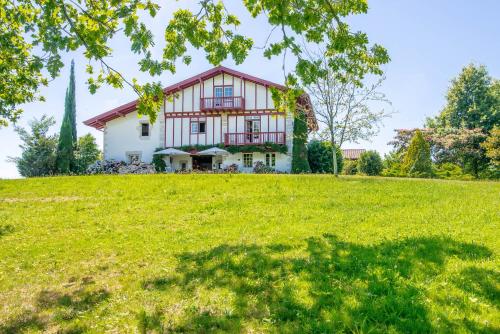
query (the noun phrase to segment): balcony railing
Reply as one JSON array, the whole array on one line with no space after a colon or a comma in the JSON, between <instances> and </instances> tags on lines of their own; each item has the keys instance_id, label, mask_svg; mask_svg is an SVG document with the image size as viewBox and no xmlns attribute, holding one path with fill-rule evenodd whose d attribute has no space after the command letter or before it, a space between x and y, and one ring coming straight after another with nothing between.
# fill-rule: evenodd
<instances>
[{"instance_id":1,"label":"balcony railing","mask_svg":"<svg viewBox=\"0 0 500 334\"><path fill-rule=\"evenodd\" d=\"M226 146L231 145L238 145L236 146L245 145L262 145L267 143L282 144L286 144L285 137L285 132L254 132L252 133L248 132L243 133L226 133L224 138L224 142Z\"/></svg>"},{"instance_id":2,"label":"balcony railing","mask_svg":"<svg viewBox=\"0 0 500 334\"><path fill-rule=\"evenodd\" d=\"M228 111L235 110L244 110L244 97L208 97L206 98L201 98L200 104L201 106L201 110L203 111L224 110Z\"/></svg>"}]
</instances>

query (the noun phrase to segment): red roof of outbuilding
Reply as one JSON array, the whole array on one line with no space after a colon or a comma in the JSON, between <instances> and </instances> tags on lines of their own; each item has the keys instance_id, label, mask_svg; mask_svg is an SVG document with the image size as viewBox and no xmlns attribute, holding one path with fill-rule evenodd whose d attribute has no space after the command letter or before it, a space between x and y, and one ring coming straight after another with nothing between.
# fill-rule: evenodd
<instances>
[{"instance_id":1,"label":"red roof of outbuilding","mask_svg":"<svg viewBox=\"0 0 500 334\"><path fill-rule=\"evenodd\" d=\"M354 160L355 160L359 159L360 155L366 151L365 149L342 149L342 154L345 159Z\"/></svg>"}]
</instances>

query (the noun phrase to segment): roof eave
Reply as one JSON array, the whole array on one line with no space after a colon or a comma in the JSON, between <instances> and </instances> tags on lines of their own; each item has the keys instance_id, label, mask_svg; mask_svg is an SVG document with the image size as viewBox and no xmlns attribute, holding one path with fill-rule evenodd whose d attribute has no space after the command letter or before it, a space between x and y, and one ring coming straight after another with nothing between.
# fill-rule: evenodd
<instances>
[{"instance_id":1,"label":"roof eave","mask_svg":"<svg viewBox=\"0 0 500 334\"><path fill-rule=\"evenodd\" d=\"M245 73L230 69L223 66L218 66L202 73L165 88L163 89L164 95L170 95L182 89L193 85L200 81L225 73L267 87L274 87L283 90L287 88L285 86L278 84L246 74ZM83 122L85 125L93 127L97 129L102 129L105 123L118 117L123 117L127 114L136 110L138 100L135 100L89 119Z\"/></svg>"}]
</instances>

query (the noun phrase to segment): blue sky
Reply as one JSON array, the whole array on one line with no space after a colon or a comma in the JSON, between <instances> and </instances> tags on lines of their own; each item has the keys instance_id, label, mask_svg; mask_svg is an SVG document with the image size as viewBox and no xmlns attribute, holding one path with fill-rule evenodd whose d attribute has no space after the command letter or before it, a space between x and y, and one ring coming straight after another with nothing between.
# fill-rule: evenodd
<instances>
[{"instance_id":1,"label":"blue sky","mask_svg":"<svg viewBox=\"0 0 500 334\"><path fill-rule=\"evenodd\" d=\"M370 141L357 144L346 144L344 148L359 147L377 150L384 154L391 149L386 143L391 140L394 128L408 128L421 126L426 117L436 115L445 103L444 97L450 81L466 65L471 62L486 65L492 77L500 78L500 0L469 1L465 0L415 1L387 0L371 0L369 13L350 19L354 29L367 32L371 42L381 44L387 48L392 60L385 68L387 78L382 90L392 102L395 113L390 119L385 120L379 135ZM103 88L93 95L89 93L85 84L86 77L84 71L86 60L77 53L64 55L66 66L60 75L41 91L46 98L46 103L33 103L24 106L25 112L18 124L25 126L30 119L46 114L55 117L57 123L52 130L58 132L64 108L64 95L68 82L70 61L74 57L76 64L77 92L76 91L78 131L80 135L91 132L102 144L102 133L82 125L82 121L119 105L135 99L134 93L128 88L121 90ZM279 83L283 81L281 57L270 61L262 57L262 50L255 49L238 70ZM7 157L20 155L19 140L11 127L0 129L0 178L11 178L19 176L14 164L6 162ZM256 46L262 46L270 30L264 18L251 19L238 1L226 1L231 11L236 12L242 21L239 31L253 38ZM129 50L129 46L125 40L118 38L111 43L115 53L110 62L129 77L136 77L145 82L152 79L137 70L136 59ZM193 51L193 63L188 66L179 64L176 75L165 74L154 79L168 85L210 68L202 53ZM164 25L174 8L191 6L197 1L178 1L164 6L159 16L149 23L158 41L162 38ZM161 41L157 44L156 51L160 55L162 45ZM236 68L230 60L223 65ZM288 59L287 66L293 66L293 59Z\"/></svg>"}]
</instances>

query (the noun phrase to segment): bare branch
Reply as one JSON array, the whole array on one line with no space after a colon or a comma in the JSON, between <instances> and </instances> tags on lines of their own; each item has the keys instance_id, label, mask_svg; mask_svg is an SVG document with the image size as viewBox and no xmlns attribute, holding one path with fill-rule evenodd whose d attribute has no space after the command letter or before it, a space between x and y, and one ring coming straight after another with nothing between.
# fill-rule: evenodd
<instances>
[{"instance_id":1,"label":"bare branch","mask_svg":"<svg viewBox=\"0 0 500 334\"><path fill-rule=\"evenodd\" d=\"M332 143L340 147L346 142L355 142L368 139L377 133L384 118L388 117L392 114L383 110L372 110L374 104L391 104L385 95L379 91L386 77L380 77L373 83L360 87L359 82L347 73L334 72L327 62L326 51L320 47L316 53L304 46L304 55L312 62L319 62L327 75L306 87L313 102L318 121L325 126Z\"/></svg>"}]
</instances>

